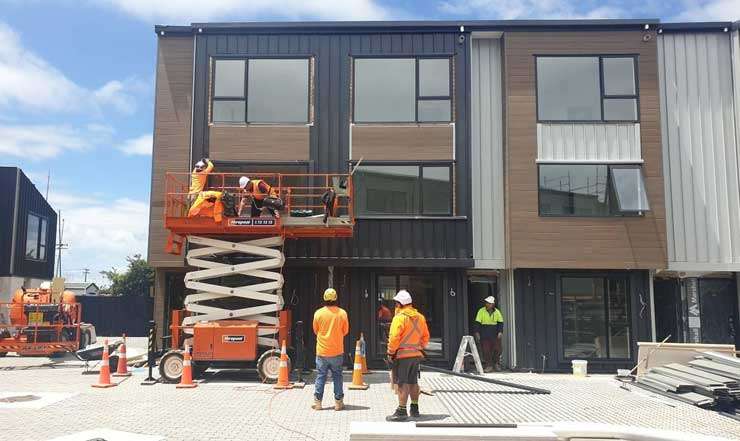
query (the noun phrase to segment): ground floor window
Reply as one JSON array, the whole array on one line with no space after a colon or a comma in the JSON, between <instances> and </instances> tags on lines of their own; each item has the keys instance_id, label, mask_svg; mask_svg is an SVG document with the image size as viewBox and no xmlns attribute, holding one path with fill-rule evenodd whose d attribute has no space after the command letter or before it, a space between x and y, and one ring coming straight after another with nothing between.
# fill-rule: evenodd
<instances>
[{"instance_id":1,"label":"ground floor window","mask_svg":"<svg viewBox=\"0 0 740 441\"><path fill-rule=\"evenodd\" d=\"M376 349L378 355L386 354L388 334L394 313L394 305L393 298L399 289L406 289L411 293L415 307L425 316L430 333L430 342L426 352L428 357L444 357L444 307L443 276L439 274L383 274L377 276L376 284L377 288L376 311L375 315L376 327Z\"/></svg>"},{"instance_id":2,"label":"ground floor window","mask_svg":"<svg viewBox=\"0 0 740 441\"><path fill-rule=\"evenodd\" d=\"M560 296L562 319L563 358L626 359L631 357L631 344L630 297L627 277L595 277L563 276L560 280Z\"/></svg>"}]
</instances>

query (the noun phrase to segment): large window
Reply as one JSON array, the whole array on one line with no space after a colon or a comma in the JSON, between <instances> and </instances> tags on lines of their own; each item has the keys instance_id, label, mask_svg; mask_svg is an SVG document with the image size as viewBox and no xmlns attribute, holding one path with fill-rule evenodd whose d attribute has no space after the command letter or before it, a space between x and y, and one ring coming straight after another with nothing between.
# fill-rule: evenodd
<instances>
[{"instance_id":1,"label":"large window","mask_svg":"<svg viewBox=\"0 0 740 441\"><path fill-rule=\"evenodd\" d=\"M355 58L354 63L354 122L448 122L452 120L451 77L451 64L449 58Z\"/></svg>"},{"instance_id":2,"label":"large window","mask_svg":"<svg viewBox=\"0 0 740 441\"><path fill-rule=\"evenodd\" d=\"M536 60L537 80L537 108L539 121L551 121L612 122L629 121L634 122L639 121L636 64L636 58L632 56L538 56Z\"/></svg>"},{"instance_id":3,"label":"large window","mask_svg":"<svg viewBox=\"0 0 740 441\"><path fill-rule=\"evenodd\" d=\"M452 167L450 163L438 164L372 164L362 163L353 176L355 199L355 210L357 215L437 215L446 216L452 214Z\"/></svg>"},{"instance_id":4,"label":"large window","mask_svg":"<svg viewBox=\"0 0 740 441\"><path fill-rule=\"evenodd\" d=\"M630 298L627 277L561 277L560 297L562 318L562 338L564 358L609 359L626 359L631 357L630 314Z\"/></svg>"},{"instance_id":5,"label":"large window","mask_svg":"<svg viewBox=\"0 0 740 441\"><path fill-rule=\"evenodd\" d=\"M266 59L215 59L213 65L213 89L212 122L219 123L309 123L309 60L304 58L298 59Z\"/></svg>"},{"instance_id":6,"label":"large window","mask_svg":"<svg viewBox=\"0 0 740 441\"><path fill-rule=\"evenodd\" d=\"M27 221L26 248L25 255L27 260L36 260L45 261L46 259L47 247L47 237L48 219L29 213Z\"/></svg>"},{"instance_id":7,"label":"large window","mask_svg":"<svg viewBox=\"0 0 740 441\"><path fill-rule=\"evenodd\" d=\"M539 169L539 212L541 216L605 216L638 215L650 210L641 167L636 165L576 164L540 164Z\"/></svg>"},{"instance_id":8,"label":"large window","mask_svg":"<svg viewBox=\"0 0 740 441\"><path fill-rule=\"evenodd\" d=\"M436 274L426 274L408 275L402 274L400 275L381 275L377 276L376 321L376 350L378 355L383 356L387 351L388 332L393 315L394 307L393 297L401 289L406 289L411 293L414 307L425 316L430 334L430 342L425 352L430 357L444 357L444 296L442 275Z\"/></svg>"}]
</instances>

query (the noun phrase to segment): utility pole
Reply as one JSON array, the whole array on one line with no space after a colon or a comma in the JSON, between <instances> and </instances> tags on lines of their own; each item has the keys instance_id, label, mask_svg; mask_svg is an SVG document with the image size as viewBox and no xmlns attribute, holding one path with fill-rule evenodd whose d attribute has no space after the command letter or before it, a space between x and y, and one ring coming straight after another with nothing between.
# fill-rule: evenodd
<instances>
[{"instance_id":1,"label":"utility pole","mask_svg":"<svg viewBox=\"0 0 740 441\"><path fill-rule=\"evenodd\" d=\"M87 277L90 272L90 270L89 268L85 268L82 270L84 277L84 282L87 282Z\"/></svg>"},{"instance_id":2,"label":"utility pole","mask_svg":"<svg viewBox=\"0 0 740 441\"><path fill-rule=\"evenodd\" d=\"M60 221L58 224L58 242L56 245L56 250L58 251L57 264L57 276L62 278L62 251L69 248L69 245L63 242L64 224L64 220L61 216L61 209L59 212L58 218Z\"/></svg>"},{"instance_id":3,"label":"utility pole","mask_svg":"<svg viewBox=\"0 0 740 441\"><path fill-rule=\"evenodd\" d=\"M48 202L50 183L50 170L48 170L47 177L46 193L45 198Z\"/></svg>"}]
</instances>

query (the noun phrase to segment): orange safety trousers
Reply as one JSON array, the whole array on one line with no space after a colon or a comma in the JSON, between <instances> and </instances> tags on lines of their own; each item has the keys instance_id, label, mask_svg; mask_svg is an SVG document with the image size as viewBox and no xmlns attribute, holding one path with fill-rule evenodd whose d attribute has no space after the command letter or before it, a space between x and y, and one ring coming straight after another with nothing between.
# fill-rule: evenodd
<instances>
[{"instance_id":1,"label":"orange safety trousers","mask_svg":"<svg viewBox=\"0 0 740 441\"><path fill-rule=\"evenodd\" d=\"M191 206L188 213L188 217L204 216L205 217L213 217L215 222L221 222L223 214L223 204L221 201L222 192L218 191L204 191L199 193L196 199ZM210 202L209 199L212 199L215 198L215 202Z\"/></svg>"}]
</instances>

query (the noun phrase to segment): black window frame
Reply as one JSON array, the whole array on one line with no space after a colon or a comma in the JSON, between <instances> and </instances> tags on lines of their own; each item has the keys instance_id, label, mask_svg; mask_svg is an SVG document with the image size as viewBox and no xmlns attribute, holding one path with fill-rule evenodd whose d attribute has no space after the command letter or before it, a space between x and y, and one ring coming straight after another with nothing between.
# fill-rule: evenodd
<instances>
[{"instance_id":1,"label":"black window frame","mask_svg":"<svg viewBox=\"0 0 740 441\"><path fill-rule=\"evenodd\" d=\"M48 258L48 247L49 223L48 217L40 215L34 212L29 211L27 215L26 226L26 239L23 246L27 247L28 243L28 228L30 224L29 219L30 221L31 216L38 218L37 238L35 246L36 253L36 257L29 257L26 249L24 249L24 259L29 261L40 262L46 262ZM45 224L46 226L45 231L46 233L43 237L41 233ZM43 258L39 255L41 255L42 242L43 243L44 253Z\"/></svg>"},{"instance_id":2,"label":"black window frame","mask_svg":"<svg viewBox=\"0 0 740 441\"><path fill-rule=\"evenodd\" d=\"M641 123L640 102L639 65L639 54L534 54L536 115L537 123L553 124L564 123L607 124ZM577 57L592 58L597 58L599 71L600 119L589 120L549 119L540 119L539 109L538 66L538 58L575 58ZM633 62L635 93L634 95L609 95L605 93L604 78L604 73L603 60L606 58L632 58ZM604 119L604 101L610 99L634 99L636 103L636 119L631 120Z\"/></svg>"},{"instance_id":3,"label":"black window frame","mask_svg":"<svg viewBox=\"0 0 740 441\"><path fill-rule=\"evenodd\" d=\"M612 169L617 168L636 168L640 170L645 187L646 197L647 195L647 185L644 173L644 163L619 163L597 162L539 162L537 165L537 182L538 216L546 218L601 218L644 217L646 213L652 211L652 208L642 211L622 211L617 208L615 199L617 196L611 184L612 176ZM607 170L606 183L606 203L610 212L604 215L564 214L551 214L543 213L541 207L541 197L540 178L542 166L553 166L551 165L568 166L605 166ZM648 205L650 201L648 197Z\"/></svg>"},{"instance_id":4,"label":"black window frame","mask_svg":"<svg viewBox=\"0 0 740 441\"><path fill-rule=\"evenodd\" d=\"M269 55L262 54L258 55L217 55L211 57L211 65L209 69L210 78L209 97L210 95L209 107L208 123L212 125L238 126L249 125L311 125L314 123L311 110L314 103L314 98L315 88L313 83L314 77L312 73L315 64L314 55L303 54ZM306 60L308 63L307 76L307 98L306 121L276 122L250 122L248 108L249 92L248 88L249 74L249 60L254 59L287 60ZM218 60L237 60L244 61L244 95L241 97L215 96L215 73L216 65ZM243 101L244 111L244 121L239 122L221 121L214 121L213 103L217 101Z\"/></svg>"},{"instance_id":5,"label":"black window frame","mask_svg":"<svg viewBox=\"0 0 740 441\"><path fill-rule=\"evenodd\" d=\"M635 350L633 342L637 340L636 320L633 316L633 298L635 294L632 290L632 278L629 273L619 272L595 272L591 273L579 271L575 272L559 272L556 276L556 301L558 330L557 335L557 354L559 363L567 363L577 359L582 359L598 363L626 363L634 360ZM565 357L565 352L563 308L562 298L563 294L562 283L563 278L580 278L601 279L604 284L605 342L607 355L610 354L609 310L608 285L609 281L618 280L625 282L625 291L628 297L626 304L630 339L628 343L630 358L612 358L608 356L601 358Z\"/></svg>"},{"instance_id":6,"label":"black window frame","mask_svg":"<svg viewBox=\"0 0 740 441\"><path fill-rule=\"evenodd\" d=\"M455 190L454 173L455 161L369 161L363 160L359 167L366 166L417 166L418 170L417 180L419 191L419 208L417 213L413 214L394 213L384 214L359 214L359 207L355 205L355 219L384 218L431 218L440 217L449 218L454 217L454 208ZM449 206L449 211L445 214L438 213L434 214L425 214L423 206L423 171L424 167L445 167L449 167L449 187L450 191ZM350 161L350 170L357 165L358 161ZM355 186L354 190L357 191L359 187Z\"/></svg>"},{"instance_id":7,"label":"black window frame","mask_svg":"<svg viewBox=\"0 0 740 441\"><path fill-rule=\"evenodd\" d=\"M352 55L351 68L351 80L352 84L351 105L351 122L355 124L371 125L376 124L450 124L455 122L454 107L453 79L454 71L454 54L405 55L403 54L388 54L384 55ZM414 77L415 88L414 120L404 121L356 121L356 93L357 89L356 82L356 59L414 59L415 71ZM430 96L420 95L419 74L419 59L444 59L448 60L448 96ZM419 101L440 101L442 100L449 100L450 110L450 119L441 121L419 121Z\"/></svg>"}]
</instances>

